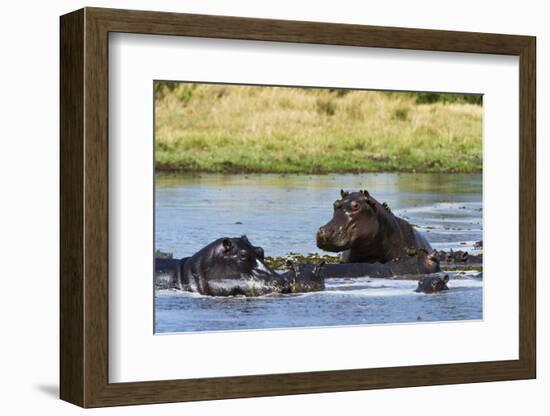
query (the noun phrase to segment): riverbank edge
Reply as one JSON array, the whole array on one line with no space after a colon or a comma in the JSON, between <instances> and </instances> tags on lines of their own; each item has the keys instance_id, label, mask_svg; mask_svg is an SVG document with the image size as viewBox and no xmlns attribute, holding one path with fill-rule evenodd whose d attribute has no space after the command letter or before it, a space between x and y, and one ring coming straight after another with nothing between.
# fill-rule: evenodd
<instances>
[{"instance_id":1,"label":"riverbank edge","mask_svg":"<svg viewBox=\"0 0 550 416\"><path fill-rule=\"evenodd\" d=\"M459 169L454 167L446 168L439 167L435 168L420 166L418 168L388 169L382 168L354 169L330 169L320 168L306 169L298 168L295 170L282 170L266 168L254 168L232 165L224 166L214 169L198 169L194 167L184 166L179 166L171 164L161 164L157 163L155 166L155 173L161 175L196 174L299 174L319 175L338 174L355 174L378 173L447 173L451 174L455 173L459 174L463 173L474 174L482 174L484 169L476 167L469 169Z\"/></svg>"}]
</instances>

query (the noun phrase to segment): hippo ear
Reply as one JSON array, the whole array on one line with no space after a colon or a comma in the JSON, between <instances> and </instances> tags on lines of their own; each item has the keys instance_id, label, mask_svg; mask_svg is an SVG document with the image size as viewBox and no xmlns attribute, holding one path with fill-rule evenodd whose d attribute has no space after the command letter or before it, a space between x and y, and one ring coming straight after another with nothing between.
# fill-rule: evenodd
<instances>
[{"instance_id":1,"label":"hippo ear","mask_svg":"<svg viewBox=\"0 0 550 416\"><path fill-rule=\"evenodd\" d=\"M340 191L341 198L347 198L345 197L349 196L349 192L345 191L342 188Z\"/></svg>"},{"instance_id":2,"label":"hippo ear","mask_svg":"<svg viewBox=\"0 0 550 416\"><path fill-rule=\"evenodd\" d=\"M264 251L262 247L254 247L254 250L258 259L263 260L264 260Z\"/></svg>"},{"instance_id":3,"label":"hippo ear","mask_svg":"<svg viewBox=\"0 0 550 416\"><path fill-rule=\"evenodd\" d=\"M288 269L294 272L295 276L295 278L299 271L298 268L298 264L289 259L287 259L286 262L285 262Z\"/></svg>"},{"instance_id":4,"label":"hippo ear","mask_svg":"<svg viewBox=\"0 0 550 416\"><path fill-rule=\"evenodd\" d=\"M298 276L298 275L300 272L300 265L295 261L290 259L286 259L286 268L287 266L289 271L290 270L294 272L294 277Z\"/></svg>"},{"instance_id":5,"label":"hippo ear","mask_svg":"<svg viewBox=\"0 0 550 416\"><path fill-rule=\"evenodd\" d=\"M369 195L366 200L367 204L372 207L375 211L376 209L376 203Z\"/></svg>"},{"instance_id":6,"label":"hippo ear","mask_svg":"<svg viewBox=\"0 0 550 416\"><path fill-rule=\"evenodd\" d=\"M443 280L444 283L447 283L449 280L449 275L445 275L442 280Z\"/></svg>"},{"instance_id":7,"label":"hippo ear","mask_svg":"<svg viewBox=\"0 0 550 416\"><path fill-rule=\"evenodd\" d=\"M313 274L318 277L322 269L325 265L325 261L323 260L319 262L319 263L315 265L313 270Z\"/></svg>"},{"instance_id":8,"label":"hippo ear","mask_svg":"<svg viewBox=\"0 0 550 416\"><path fill-rule=\"evenodd\" d=\"M431 261L438 263L440 263L440 260L438 255L437 250L433 250L429 255L428 259Z\"/></svg>"},{"instance_id":9,"label":"hippo ear","mask_svg":"<svg viewBox=\"0 0 550 416\"><path fill-rule=\"evenodd\" d=\"M366 189L359 192L363 193L362 194L368 198L370 197L370 194L369 193Z\"/></svg>"},{"instance_id":10,"label":"hippo ear","mask_svg":"<svg viewBox=\"0 0 550 416\"><path fill-rule=\"evenodd\" d=\"M228 238L224 238L222 242L222 245L224 249L225 252L230 251L233 246L233 242Z\"/></svg>"}]
</instances>

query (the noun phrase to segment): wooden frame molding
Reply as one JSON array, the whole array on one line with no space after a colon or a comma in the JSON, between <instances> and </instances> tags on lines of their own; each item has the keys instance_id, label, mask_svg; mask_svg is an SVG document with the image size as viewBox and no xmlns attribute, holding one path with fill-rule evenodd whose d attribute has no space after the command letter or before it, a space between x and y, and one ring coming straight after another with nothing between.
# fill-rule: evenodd
<instances>
[{"instance_id":1,"label":"wooden frame molding","mask_svg":"<svg viewBox=\"0 0 550 416\"><path fill-rule=\"evenodd\" d=\"M343 391L536 378L536 151L535 147L536 109L536 41L534 37L524 36L352 25L93 8L85 8L63 16L60 20L60 109L61 115L60 194L60 263L60 395L63 400L85 407L90 407ZM116 32L356 46L511 55L519 56L520 74L520 142L520 196L519 360L349 370L127 383L109 383L108 373L108 32Z\"/></svg>"}]
</instances>

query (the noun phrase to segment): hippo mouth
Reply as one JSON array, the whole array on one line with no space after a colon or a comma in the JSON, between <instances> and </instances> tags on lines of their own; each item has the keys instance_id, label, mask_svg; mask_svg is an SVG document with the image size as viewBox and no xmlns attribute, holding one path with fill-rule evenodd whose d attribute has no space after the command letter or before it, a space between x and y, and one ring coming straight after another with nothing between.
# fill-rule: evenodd
<instances>
[{"instance_id":1,"label":"hippo mouth","mask_svg":"<svg viewBox=\"0 0 550 416\"><path fill-rule=\"evenodd\" d=\"M336 253L348 250L350 245L347 243L336 242L323 240L317 240L317 247L323 250L330 252L334 252Z\"/></svg>"},{"instance_id":2,"label":"hippo mouth","mask_svg":"<svg viewBox=\"0 0 550 416\"><path fill-rule=\"evenodd\" d=\"M350 237L344 232L336 233L331 233L323 232L323 230L319 230L316 237L316 241L317 247L323 250L331 252L341 252L349 249L351 245Z\"/></svg>"}]
</instances>

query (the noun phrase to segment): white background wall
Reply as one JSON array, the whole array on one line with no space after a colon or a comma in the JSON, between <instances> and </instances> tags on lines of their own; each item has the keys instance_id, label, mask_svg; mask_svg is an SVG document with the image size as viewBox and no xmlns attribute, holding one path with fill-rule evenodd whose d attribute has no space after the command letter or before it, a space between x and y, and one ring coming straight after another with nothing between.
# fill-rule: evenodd
<instances>
[{"instance_id":1,"label":"white background wall","mask_svg":"<svg viewBox=\"0 0 550 416\"><path fill-rule=\"evenodd\" d=\"M549 208L548 192L543 193L543 185L550 171L542 165L550 160L549 147L543 128L545 104L550 101L547 60L550 55L550 29L545 2L525 0L519 2L466 0L454 2L408 0L363 2L350 0L303 2L294 0L262 1L233 0L223 2L211 0L151 1L65 1L33 2L21 0L17 2L4 2L1 13L0 110L0 158L2 201L0 207L1 281L0 406L3 414L76 414L83 410L58 400L58 125L59 52L58 16L83 6L97 6L302 20L537 35L538 46L538 215L538 380L524 381L281 397L91 410L88 414L197 414L254 414L275 415L305 412L319 415L380 413L413 415L516 414L543 415L550 411L550 365L544 350L548 343L549 329L543 330L548 313L544 304L550 297L543 275L549 264L543 257L550 230L541 213Z\"/></svg>"}]
</instances>

